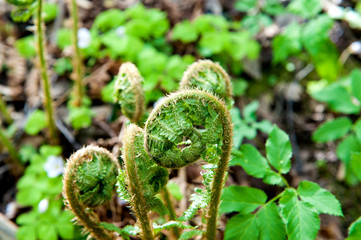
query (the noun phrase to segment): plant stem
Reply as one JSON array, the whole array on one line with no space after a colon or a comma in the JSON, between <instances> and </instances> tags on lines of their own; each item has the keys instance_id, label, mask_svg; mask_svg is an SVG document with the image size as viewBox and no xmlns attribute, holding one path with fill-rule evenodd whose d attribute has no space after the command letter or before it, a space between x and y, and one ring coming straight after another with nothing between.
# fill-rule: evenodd
<instances>
[{"instance_id":1,"label":"plant stem","mask_svg":"<svg viewBox=\"0 0 361 240\"><path fill-rule=\"evenodd\" d=\"M132 124L128 126L124 135L123 158L125 165L125 170L127 177L127 183L129 187L129 191L132 197L131 205L133 209L140 227L141 231L142 239L147 240L153 240L154 238L153 230L151 224L148 214L149 214L149 205L146 200L144 196L141 184L139 177L138 170L135 159L139 153L135 149L136 147L134 143L139 135L143 138L141 134L142 134L142 129Z\"/></svg>"},{"instance_id":2,"label":"plant stem","mask_svg":"<svg viewBox=\"0 0 361 240\"><path fill-rule=\"evenodd\" d=\"M9 112L8 111L6 107L6 105L4 101L3 102L2 97L0 94L0 112L3 116L5 121L7 124L11 124L12 123L12 119Z\"/></svg>"},{"instance_id":3,"label":"plant stem","mask_svg":"<svg viewBox=\"0 0 361 240\"><path fill-rule=\"evenodd\" d=\"M13 173L17 176L22 175L23 173L24 167L21 163L20 160L20 156L18 152L15 147L7 136L4 129L0 126L0 141L4 147L8 150L10 156L13 161L12 163L14 164L13 168L11 168L15 171ZM0 150L1 152L1 148Z\"/></svg>"},{"instance_id":4,"label":"plant stem","mask_svg":"<svg viewBox=\"0 0 361 240\"><path fill-rule=\"evenodd\" d=\"M166 206L169 212L169 220L176 220L176 216L175 211L172 204L170 197L169 192L166 186L165 186L162 191L162 196ZM173 233L177 240L180 236L180 232L178 228L176 227L175 227L171 229Z\"/></svg>"},{"instance_id":5,"label":"plant stem","mask_svg":"<svg viewBox=\"0 0 361 240\"><path fill-rule=\"evenodd\" d=\"M282 179L283 182L286 186L288 189L290 187L288 182L280 172L279 175Z\"/></svg>"},{"instance_id":6,"label":"plant stem","mask_svg":"<svg viewBox=\"0 0 361 240\"><path fill-rule=\"evenodd\" d=\"M223 128L223 137L222 154L219 161L217 169L215 171L215 175L212 183L211 194L211 198L209 207L207 211L207 216L208 218L206 232L206 240L215 240L217 235L217 226L218 210L220 202L221 191L222 191L224 185L225 177L232 149L232 141L233 133L232 124L228 110L226 106L222 104L217 104L216 107L218 111L220 120L221 120Z\"/></svg>"},{"instance_id":7,"label":"plant stem","mask_svg":"<svg viewBox=\"0 0 361 240\"><path fill-rule=\"evenodd\" d=\"M70 0L70 12L72 19L72 34L74 54L73 61L74 70L73 72L73 76L75 84L74 89L74 105L78 107L82 105L82 99L84 94L83 81L82 83L83 71L82 60L79 47L78 46L78 13L77 9L76 0Z\"/></svg>"},{"instance_id":8,"label":"plant stem","mask_svg":"<svg viewBox=\"0 0 361 240\"><path fill-rule=\"evenodd\" d=\"M38 56L38 61L42 83L44 98L44 107L46 111L47 117L47 122L49 131L50 143L54 144L58 143L58 139L56 127L54 117L53 111L51 94L49 78L47 71L47 66L45 58L45 53L44 38L43 40L44 34L44 27L42 19L42 8L43 0L38 0L38 6L36 16L36 30L35 32L37 48Z\"/></svg>"}]
</instances>

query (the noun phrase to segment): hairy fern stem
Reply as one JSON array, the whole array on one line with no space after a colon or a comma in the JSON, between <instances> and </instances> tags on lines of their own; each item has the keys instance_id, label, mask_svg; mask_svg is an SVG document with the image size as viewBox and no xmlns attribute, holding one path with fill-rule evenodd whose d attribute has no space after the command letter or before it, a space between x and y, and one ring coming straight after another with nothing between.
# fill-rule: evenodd
<instances>
[{"instance_id":1,"label":"hairy fern stem","mask_svg":"<svg viewBox=\"0 0 361 240\"><path fill-rule=\"evenodd\" d=\"M36 13L36 20L35 18L36 26L35 36L36 38L36 47L38 55L38 63L39 65L44 97L44 106L47 116L47 121L50 140L52 144L58 144L58 137L53 110L52 101L49 78L47 70L47 66L45 56L44 31L45 27L43 23L42 16L43 0L38 0L38 5Z\"/></svg>"}]
</instances>

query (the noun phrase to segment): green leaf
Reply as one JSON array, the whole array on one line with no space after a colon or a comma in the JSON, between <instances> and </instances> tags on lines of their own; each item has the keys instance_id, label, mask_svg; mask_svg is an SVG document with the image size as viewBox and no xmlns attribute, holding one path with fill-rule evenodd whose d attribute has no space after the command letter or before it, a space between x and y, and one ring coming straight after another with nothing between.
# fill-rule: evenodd
<instances>
[{"instance_id":1,"label":"green leaf","mask_svg":"<svg viewBox=\"0 0 361 240\"><path fill-rule=\"evenodd\" d=\"M261 190L253 188L241 186L231 186L226 188L225 188L221 197L222 201L220 207L220 212L224 213L225 212L232 212L249 213L253 211L258 207L266 202L268 196Z\"/></svg>"},{"instance_id":2,"label":"green leaf","mask_svg":"<svg viewBox=\"0 0 361 240\"><path fill-rule=\"evenodd\" d=\"M69 109L69 113L68 120L72 125L74 129L78 129L85 128L90 126L92 122L92 118L95 114L93 112L90 108L85 106L80 106L82 107L72 107Z\"/></svg>"},{"instance_id":3,"label":"green leaf","mask_svg":"<svg viewBox=\"0 0 361 240\"><path fill-rule=\"evenodd\" d=\"M361 143L361 119L357 121L354 125L355 126L353 126L356 137L357 140L360 145Z\"/></svg>"},{"instance_id":4,"label":"green leaf","mask_svg":"<svg viewBox=\"0 0 361 240\"><path fill-rule=\"evenodd\" d=\"M58 240L57 232L54 225L50 224L41 224L37 226L37 235L40 240Z\"/></svg>"},{"instance_id":5,"label":"green leaf","mask_svg":"<svg viewBox=\"0 0 361 240\"><path fill-rule=\"evenodd\" d=\"M179 201L183 199L184 197L182 193L178 184L173 181L168 181L167 185L166 185L168 190L173 197L177 200Z\"/></svg>"},{"instance_id":6,"label":"green leaf","mask_svg":"<svg viewBox=\"0 0 361 240\"><path fill-rule=\"evenodd\" d=\"M191 230L189 231L183 231L181 235L180 236L179 240L187 240L192 238L198 235L201 235L205 232L201 230Z\"/></svg>"},{"instance_id":7,"label":"green leaf","mask_svg":"<svg viewBox=\"0 0 361 240\"><path fill-rule=\"evenodd\" d=\"M320 125L320 126L314 133L312 137L313 140L317 142L327 142L336 140L345 136L350 130L352 126L352 123L350 119L346 117L341 117L336 119L330 120Z\"/></svg>"},{"instance_id":8,"label":"green leaf","mask_svg":"<svg viewBox=\"0 0 361 240\"><path fill-rule=\"evenodd\" d=\"M254 101L245 106L245 107L243 111L243 115L244 119L247 123L251 123L256 121L256 113L259 106L259 105L258 101Z\"/></svg>"},{"instance_id":9,"label":"green leaf","mask_svg":"<svg viewBox=\"0 0 361 240\"><path fill-rule=\"evenodd\" d=\"M229 36L228 32L207 32L202 35L202 36L199 42L200 50L201 54L206 57L215 54L221 53L224 48L225 42L227 42Z\"/></svg>"},{"instance_id":10,"label":"green leaf","mask_svg":"<svg viewBox=\"0 0 361 240\"><path fill-rule=\"evenodd\" d=\"M58 47L62 50L66 47L71 45L72 41L72 34L70 29L62 28L61 28L57 30L56 35L56 42Z\"/></svg>"},{"instance_id":11,"label":"green leaf","mask_svg":"<svg viewBox=\"0 0 361 240\"><path fill-rule=\"evenodd\" d=\"M35 44L34 37L35 36L31 35L20 39L15 42L15 46L17 50L20 54L26 58L30 58L35 56L36 54Z\"/></svg>"},{"instance_id":12,"label":"green leaf","mask_svg":"<svg viewBox=\"0 0 361 240\"><path fill-rule=\"evenodd\" d=\"M361 152L356 152L358 153L353 153L351 156L351 166L354 173L361 182Z\"/></svg>"},{"instance_id":13,"label":"green leaf","mask_svg":"<svg viewBox=\"0 0 361 240\"><path fill-rule=\"evenodd\" d=\"M234 79L232 82L233 95L236 96L240 96L244 95L245 92L248 87L248 85L247 81L241 78L242 79Z\"/></svg>"},{"instance_id":14,"label":"green leaf","mask_svg":"<svg viewBox=\"0 0 361 240\"><path fill-rule=\"evenodd\" d=\"M357 240L361 239L361 217L360 217L353 223L351 225L348 230L349 235L347 239L344 240Z\"/></svg>"},{"instance_id":15,"label":"green leaf","mask_svg":"<svg viewBox=\"0 0 361 240\"><path fill-rule=\"evenodd\" d=\"M255 8L257 3L257 1L255 0L237 0L237 1L234 6L236 10L244 12L248 11Z\"/></svg>"},{"instance_id":16,"label":"green leaf","mask_svg":"<svg viewBox=\"0 0 361 240\"><path fill-rule=\"evenodd\" d=\"M336 151L337 157L347 164L351 163L350 162L350 157L352 152L361 151L361 143L360 145L354 136L355 135L349 135L338 144Z\"/></svg>"},{"instance_id":17,"label":"green leaf","mask_svg":"<svg viewBox=\"0 0 361 240\"><path fill-rule=\"evenodd\" d=\"M290 141L288 135L283 131L276 126L275 126L271 132L270 131L269 137L266 142L266 154L269 161L272 166L280 172L284 174L288 172L290 172L289 171L291 167L291 163L290 159L292 155L292 149Z\"/></svg>"},{"instance_id":18,"label":"green leaf","mask_svg":"<svg viewBox=\"0 0 361 240\"><path fill-rule=\"evenodd\" d=\"M189 43L194 41L198 38L198 34L195 27L189 20L185 20L185 21L179 23L174 26L172 33L172 38L174 41L179 40L185 43Z\"/></svg>"},{"instance_id":19,"label":"green leaf","mask_svg":"<svg viewBox=\"0 0 361 240\"><path fill-rule=\"evenodd\" d=\"M320 1L318 0L294 0L290 2L290 3L287 7L287 8L290 12L301 16L307 19L315 16L322 10L322 6Z\"/></svg>"},{"instance_id":20,"label":"green leaf","mask_svg":"<svg viewBox=\"0 0 361 240\"><path fill-rule=\"evenodd\" d=\"M286 229L287 235L289 240L312 240L316 239L317 234L320 227L320 220L318 214L314 210L310 204L299 200L296 191L292 189L287 189L283 195L280 200L280 205L282 209L282 215L286 223Z\"/></svg>"},{"instance_id":21,"label":"green leaf","mask_svg":"<svg viewBox=\"0 0 361 240\"><path fill-rule=\"evenodd\" d=\"M109 9L111 10L104 11L97 15L92 26L99 30L103 32L105 32L122 25L125 21L126 19L126 15L121 10L117 9Z\"/></svg>"},{"instance_id":22,"label":"green leaf","mask_svg":"<svg viewBox=\"0 0 361 240\"><path fill-rule=\"evenodd\" d=\"M56 18L58 11L58 5L54 3L51 3L45 2L43 6L43 11L42 16L45 23L51 22L52 21Z\"/></svg>"},{"instance_id":23,"label":"green leaf","mask_svg":"<svg viewBox=\"0 0 361 240\"><path fill-rule=\"evenodd\" d=\"M257 219L255 215L251 214L238 214L230 219L227 224L226 227L225 233L224 240L232 240L236 239L239 240L243 240L258 239L259 234L259 230L257 224Z\"/></svg>"},{"instance_id":24,"label":"green leaf","mask_svg":"<svg viewBox=\"0 0 361 240\"><path fill-rule=\"evenodd\" d=\"M265 5L263 7L263 11L268 14L271 15L278 15L284 12L285 11L283 6L279 0L266 0Z\"/></svg>"},{"instance_id":25,"label":"green leaf","mask_svg":"<svg viewBox=\"0 0 361 240\"><path fill-rule=\"evenodd\" d=\"M290 56L292 56L297 54L301 52L302 48L301 39L300 40L301 34L301 25L295 22L293 22L287 26L282 34L278 35L274 38L272 43L273 55L273 62L277 63L280 62L284 61Z\"/></svg>"},{"instance_id":26,"label":"green leaf","mask_svg":"<svg viewBox=\"0 0 361 240\"><path fill-rule=\"evenodd\" d=\"M75 228L73 223L69 221L68 223L62 222L58 222L56 226L57 231L59 235L62 239L74 239L75 233Z\"/></svg>"},{"instance_id":27,"label":"green leaf","mask_svg":"<svg viewBox=\"0 0 361 240\"><path fill-rule=\"evenodd\" d=\"M249 175L253 176L257 178L263 178L265 175L270 169L269 165L267 161L259 152L255 147L249 144L245 144L241 146L240 151L233 150L233 154L234 158L232 160L232 164L235 165L240 165L247 173Z\"/></svg>"},{"instance_id":28,"label":"green leaf","mask_svg":"<svg viewBox=\"0 0 361 240\"><path fill-rule=\"evenodd\" d=\"M359 113L360 109L360 107L355 105L352 101L351 96L345 87L342 86L337 82L330 85L319 91L312 91L309 93L313 96L312 97L319 101L326 102L333 111L348 114L352 114Z\"/></svg>"},{"instance_id":29,"label":"green leaf","mask_svg":"<svg viewBox=\"0 0 361 240\"><path fill-rule=\"evenodd\" d=\"M302 181L299 185L298 190L297 188L298 193L303 201L308 203L312 205L316 209L319 214L322 213L338 216L343 216L340 203L333 194L326 190L322 188L317 184L309 181Z\"/></svg>"},{"instance_id":30,"label":"green leaf","mask_svg":"<svg viewBox=\"0 0 361 240\"><path fill-rule=\"evenodd\" d=\"M264 182L271 185L275 185L282 186L284 185L282 179L282 177L277 173L272 170L269 170L265 175L263 179Z\"/></svg>"},{"instance_id":31,"label":"green leaf","mask_svg":"<svg viewBox=\"0 0 361 240\"><path fill-rule=\"evenodd\" d=\"M257 214L257 220L259 228L260 234L259 239L262 240L282 240L286 238L286 229L283 220L281 219L278 207L274 202L272 202L263 206Z\"/></svg>"},{"instance_id":32,"label":"green leaf","mask_svg":"<svg viewBox=\"0 0 361 240\"><path fill-rule=\"evenodd\" d=\"M31 135L35 135L37 134L43 129L47 126L47 124L45 112L44 112L40 110L36 110L32 113L31 113L27 120L26 124L24 129L27 134Z\"/></svg>"},{"instance_id":33,"label":"green leaf","mask_svg":"<svg viewBox=\"0 0 361 240\"><path fill-rule=\"evenodd\" d=\"M67 72L71 72L73 69L73 67L70 59L68 58L60 58L56 60L54 67L55 72L59 75L63 75Z\"/></svg>"},{"instance_id":34,"label":"green leaf","mask_svg":"<svg viewBox=\"0 0 361 240\"><path fill-rule=\"evenodd\" d=\"M36 240L36 230L35 232L36 225L26 225L28 226L23 226L19 227L16 233L16 239L19 240Z\"/></svg>"},{"instance_id":35,"label":"green leaf","mask_svg":"<svg viewBox=\"0 0 361 240\"><path fill-rule=\"evenodd\" d=\"M360 103L361 101L361 71L358 69L356 69L352 71L350 75L351 77L351 88L353 95L357 98Z\"/></svg>"}]
</instances>

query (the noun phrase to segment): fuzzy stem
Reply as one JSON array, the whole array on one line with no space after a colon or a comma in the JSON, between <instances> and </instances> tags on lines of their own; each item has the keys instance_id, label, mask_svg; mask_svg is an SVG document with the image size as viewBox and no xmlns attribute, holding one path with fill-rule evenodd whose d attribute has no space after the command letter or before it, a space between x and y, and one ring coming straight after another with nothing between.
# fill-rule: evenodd
<instances>
[{"instance_id":1,"label":"fuzzy stem","mask_svg":"<svg viewBox=\"0 0 361 240\"><path fill-rule=\"evenodd\" d=\"M162 191L162 196L166 206L169 212L169 220L173 221L177 220L176 217L175 211L172 204L170 197L169 191L168 191L167 187L164 187ZM173 233L177 240L180 236L180 232L178 228L176 227L175 227L171 229Z\"/></svg>"},{"instance_id":2,"label":"fuzzy stem","mask_svg":"<svg viewBox=\"0 0 361 240\"><path fill-rule=\"evenodd\" d=\"M74 88L74 105L78 107L81 106L84 93L83 83L82 81L83 71L82 60L79 47L78 46L78 13L77 9L76 0L70 0L70 12L72 19L72 34L74 54L73 61L74 71L73 73L75 85Z\"/></svg>"},{"instance_id":3,"label":"fuzzy stem","mask_svg":"<svg viewBox=\"0 0 361 240\"><path fill-rule=\"evenodd\" d=\"M134 150L134 144L137 133L138 135L142 130L135 125L130 125L126 130L126 132L124 136L123 157L125 165L125 171L127 175L127 179L129 188L129 192L131 193L132 199L131 205L133 209L139 224L142 234L142 239L149 240L154 239L153 231L150 220L148 215L149 211L148 204L144 196L141 185L141 182L139 178L138 171L135 160L136 156L140 153Z\"/></svg>"},{"instance_id":4,"label":"fuzzy stem","mask_svg":"<svg viewBox=\"0 0 361 240\"><path fill-rule=\"evenodd\" d=\"M40 68L40 72L42 83L44 98L44 107L46 111L47 117L47 122L49 130L49 134L50 140L52 144L57 144L58 140L57 132L54 118L52 102L50 86L49 77L47 71L47 66L45 58L45 54L44 39L43 40L44 32L44 28L42 17L42 8L43 0L38 0L38 4L36 16L36 30L35 32L37 48L38 56L38 63Z\"/></svg>"},{"instance_id":5,"label":"fuzzy stem","mask_svg":"<svg viewBox=\"0 0 361 240\"><path fill-rule=\"evenodd\" d=\"M0 112L3 116L5 121L7 124L11 124L13 122L9 112L8 111L6 107L6 105L4 101L3 102L2 97L0 94Z\"/></svg>"}]
</instances>

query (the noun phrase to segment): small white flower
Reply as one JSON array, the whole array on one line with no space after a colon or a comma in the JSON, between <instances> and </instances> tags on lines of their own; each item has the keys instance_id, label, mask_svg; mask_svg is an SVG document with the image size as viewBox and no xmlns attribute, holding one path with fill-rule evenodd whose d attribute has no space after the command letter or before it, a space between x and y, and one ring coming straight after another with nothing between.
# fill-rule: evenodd
<instances>
[{"instance_id":1,"label":"small white flower","mask_svg":"<svg viewBox=\"0 0 361 240\"><path fill-rule=\"evenodd\" d=\"M85 48L86 48L90 45L91 41L92 40L90 31L86 28L81 28L79 29L78 30L78 47L82 49Z\"/></svg>"},{"instance_id":2,"label":"small white flower","mask_svg":"<svg viewBox=\"0 0 361 240\"><path fill-rule=\"evenodd\" d=\"M343 17L345 14L345 12L343 8L335 5L330 5L330 6L327 10L327 12L328 16L335 19L339 19L343 18Z\"/></svg>"},{"instance_id":3,"label":"small white flower","mask_svg":"<svg viewBox=\"0 0 361 240\"><path fill-rule=\"evenodd\" d=\"M44 165L44 170L46 171L47 175L49 178L53 178L58 176L62 174L64 170L64 162L62 158L58 156L49 156L46 161Z\"/></svg>"},{"instance_id":4,"label":"small white flower","mask_svg":"<svg viewBox=\"0 0 361 240\"><path fill-rule=\"evenodd\" d=\"M119 26L115 31L116 35L120 37L121 38L125 36L126 30L124 26Z\"/></svg>"},{"instance_id":5,"label":"small white flower","mask_svg":"<svg viewBox=\"0 0 361 240\"><path fill-rule=\"evenodd\" d=\"M43 199L39 202L38 207L38 211L39 213L43 213L48 209L49 205L49 200L47 199Z\"/></svg>"},{"instance_id":6,"label":"small white flower","mask_svg":"<svg viewBox=\"0 0 361 240\"><path fill-rule=\"evenodd\" d=\"M357 54L361 54L361 41L357 41L353 42L352 44L350 44L348 48L351 53Z\"/></svg>"}]
</instances>

